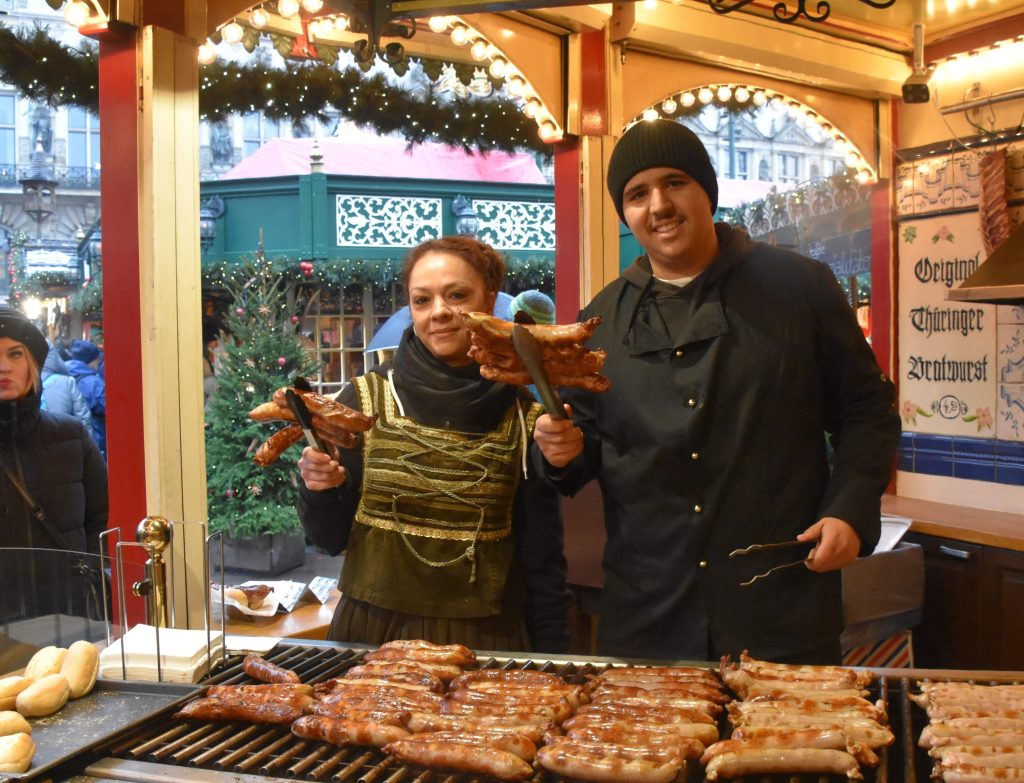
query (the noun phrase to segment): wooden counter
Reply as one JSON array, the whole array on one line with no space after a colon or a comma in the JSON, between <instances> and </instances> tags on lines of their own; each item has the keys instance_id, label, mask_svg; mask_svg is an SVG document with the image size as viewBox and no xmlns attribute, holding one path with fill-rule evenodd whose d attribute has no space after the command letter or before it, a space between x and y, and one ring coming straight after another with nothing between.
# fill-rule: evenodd
<instances>
[{"instance_id":1,"label":"wooden counter","mask_svg":"<svg viewBox=\"0 0 1024 783\"><path fill-rule=\"evenodd\" d=\"M278 614L271 618L254 618L242 620L229 620L226 624L226 633L247 636L260 636L322 640L326 639L333 614L341 595L340 591L332 590L327 604L320 604L316 602L301 604L292 612L285 614Z\"/></svg>"},{"instance_id":2,"label":"wooden counter","mask_svg":"<svg viewBox=\"0 0 1024 783\"><path fill-rule=\"evenodd\" d=\"M1024 552L1024 513L1018 514L952 505L885 494L882 499L882 512L910 518L912 522L911 530L918 533L960 541Z\"/></svg>"}]
</instances>

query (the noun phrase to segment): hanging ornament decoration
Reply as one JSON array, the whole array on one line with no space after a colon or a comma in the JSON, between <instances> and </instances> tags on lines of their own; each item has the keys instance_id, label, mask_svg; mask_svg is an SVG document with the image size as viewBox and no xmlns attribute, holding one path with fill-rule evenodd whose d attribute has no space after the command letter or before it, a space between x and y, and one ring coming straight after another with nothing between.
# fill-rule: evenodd
<instances>
[{"instance_id":1,"label":"hanging ornament decoration","mask_svg":"<svg viewBox=\"0 0 1024 783\"><path fill-rule=\"evenodd\" d=\"M282 367L286 365L287 361L286 357L280 355L277 359L277 364Z\"/></svg>"},{"instance_id":2,"label":"hanging ornament decoration","mask_svg":"<svg viewBox=\"0 0 1024 783\"><path fill-rule=\"evenodd\" d=\"M244 315L245 311L243 307L237 307L235 310L235 315L240 316Z\"/></svg>"}]
</instances>

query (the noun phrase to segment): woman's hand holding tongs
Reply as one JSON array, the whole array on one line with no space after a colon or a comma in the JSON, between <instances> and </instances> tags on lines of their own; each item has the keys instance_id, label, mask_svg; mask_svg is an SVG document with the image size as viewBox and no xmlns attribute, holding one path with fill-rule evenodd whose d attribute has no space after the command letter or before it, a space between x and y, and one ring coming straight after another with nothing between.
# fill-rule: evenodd
<instances>
[{"instance_id":1,"label":"woman's hand holding tongs","mask_svg":"<svg viewBox=\"0 0 1024 783\"><path fill-rule=\"evenodd\" d=\"M840 569L853 562L859 554L861 543L859 536L852 526L843 520L835 517L824 517L797 536L797 541L819 541L810 552L806 564L809 569L816 572L825 572Z\"/></svg>"}]
</instances>

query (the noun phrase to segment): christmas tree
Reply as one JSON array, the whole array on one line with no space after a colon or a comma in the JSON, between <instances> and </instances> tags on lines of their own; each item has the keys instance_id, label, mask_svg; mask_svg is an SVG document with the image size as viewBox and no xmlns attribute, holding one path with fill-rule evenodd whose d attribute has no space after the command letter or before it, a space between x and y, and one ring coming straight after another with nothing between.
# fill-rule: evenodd
<instances>
[{"instance_id":1,"label":"christmas tree","mask_svg":"<svg viewBox=\"0 0 1024 783\"><path fill-rule=\"evenodd\" d=\"M265 468L256 465L252 458L261 443L286 423L261 424L250 420L247 413L257 405L270 401L275 390L291 384L296 375L315 374L315 359L305 350L296 332L297 317L288 311L285 278L272 270L272 263L260 251L223 282L233 300L225 320L228 337L222 340L217 370L217 388L208 401L206 440L209 529L245 538L300 529L294 505L299 480L295 462L302 448L294 445L277 462Z\"/></svg>"}]
</instances>

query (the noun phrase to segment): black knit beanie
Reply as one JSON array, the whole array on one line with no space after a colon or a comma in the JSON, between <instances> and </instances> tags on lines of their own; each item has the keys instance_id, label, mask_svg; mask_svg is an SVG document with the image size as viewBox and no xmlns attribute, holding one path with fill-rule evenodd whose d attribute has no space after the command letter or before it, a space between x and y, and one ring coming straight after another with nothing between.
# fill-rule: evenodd
<instances>
[{"instance_id":1,"label":"black knit beanie","mask_svg":"<svg viewBox=\"0 0 1024 783\"><path fill-rule=\"evenodd\" d=\"M684 125L672 120L660 119L651 121L641 121L630 127L617 143L612 151L607 174L608 190L620 218L624 223L623 208L623 192L630 179L642 171L653 168L666 167L681 170L690 176L706 191L711 203L711 213L716 211L718 199L718 187L717 178L707 151L697 135Z\"/></svg>"},{"instance_id":2,"label":"black knit beanie","mask_svg":"<svg viewBox=\"0 0 1024 783\"><path fill-rule=\"evenodd\" d=\"M25 345L33 356L39 369L42 370L49 348L45 338L38 328L20 311L7 307L0 307L0 337L7 337Z\"/></svg>"}]
</instances>

